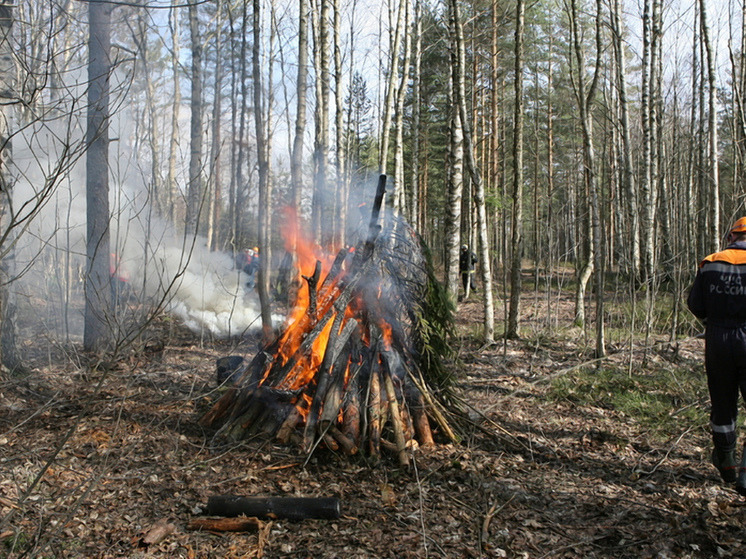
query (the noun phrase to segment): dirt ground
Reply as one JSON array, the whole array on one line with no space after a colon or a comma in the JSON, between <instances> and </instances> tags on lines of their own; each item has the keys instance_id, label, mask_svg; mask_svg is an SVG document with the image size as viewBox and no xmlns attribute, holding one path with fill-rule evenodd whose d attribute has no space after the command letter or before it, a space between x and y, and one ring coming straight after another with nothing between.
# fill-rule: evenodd
<instances>
[{"instance_id":1,"label":"dirt ground","mask_svg":"<svg viewBox=\"0 0 746 559\"><path fill-rule=\"evenodd\" d=\"M549 397L551 378L569 377L591 358L582 334L542 340L537 334L484 349L477 345L481 307L475 298L459 306L457 375L460 396L470 407L471 426L462 443L417 450L412 471L400 470L392 456L372 465L363 456L347 457L319 448L309 460L296 448L259 440L228 444L199 427L198 419L216 398L214 359L232 353L250 355L258 349L256 341L201 343L172 324L165 345L157 341L143 347L123 361L94 373L71 357L37 366L29 377L0 383L0 557L230 557L367 558L371 557L664 558L745 557L746 501L720 482L708 460L709 440L706 425L684 421L670 440L657 441L643 424L616 409ZM200 516L209 495L338 496L342 513L338 520L267 521L257 533L211 533L188 530L189 521ZM677 353L653 350L645 357L660 367L691 367L701 361L702 340L690 339L680 342ZM538 332L543 310L526 305L526 330ZM629 352L610 356L623 363ZM704 392L694 399L705 406Z\"/></svg>"}]
</instances>

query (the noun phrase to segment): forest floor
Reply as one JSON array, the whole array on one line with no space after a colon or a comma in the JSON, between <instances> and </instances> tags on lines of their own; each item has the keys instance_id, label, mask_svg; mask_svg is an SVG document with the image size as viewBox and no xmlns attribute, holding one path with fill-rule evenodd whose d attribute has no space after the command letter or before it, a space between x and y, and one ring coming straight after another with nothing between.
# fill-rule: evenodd
<instances>
[{"instance_id":1,"label":"forest floor","mask_svg":"<svg viewBox=\"0 0 746 559\"><path fill-rule=\"evenodd\" d=\"M197 421L216 398L214 359L232 353L252 355L257 341L200 343L191 334L166 321L160 339L101 372L94 373L71 357L36 365L32 375L0 383L0 557L238 557L361 558L377 557L664 558L746 557L746 502L730 487L722 485L709 461L706 390L702 370L703 340L688 338L671 345L663 338L647 346L610 343L608 359L592 360L593 335L570 327L571 299L552 301L551 317L561 328L546 328L547 308L529 297L523 306L523 338L482 349L478 343L482 305L475 296L459 307L457 381L460 397L469 404L472 427L463 442L415 451L413 471L402 471L389 456L376 465L320 449L307 461L297 448L257 440L228 445L200 427ZM267 521L258 533L204 533L186 529L210 495L228 493L249 496L339 496L342 514L338 520Z\"/></svg>"}]
</instances>

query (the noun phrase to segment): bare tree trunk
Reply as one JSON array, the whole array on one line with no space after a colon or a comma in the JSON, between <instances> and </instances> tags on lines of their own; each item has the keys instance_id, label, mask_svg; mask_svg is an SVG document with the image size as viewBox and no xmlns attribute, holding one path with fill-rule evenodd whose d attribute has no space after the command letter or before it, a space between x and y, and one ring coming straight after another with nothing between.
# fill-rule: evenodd
<instances>
[{"instance_id":1,"label":"bare tree trunk","mask_svg":"<svg viewBox=\"0 0 746 559\"><path fill-rule=\"evenodd\" d=\"M269 267L271 260L270 227L271 205L271 195L268 171L267 147L265 138L264 105L262 89L260 51L261 39L261 0L253 0L253 35L252 58L253 95L259 183L259 204L258 234L260 253L260 265L258 271L258 289L261 311L263 333L266 341L270 341L274 337L269 292Z\"/></svg>"},{"instance_id":2,"label":"bare tree trunk","mask_svg":"<svg viewBox=\"0 0 746 559\"><path fill-rule=\"evenodd\" d=\"M736 163L734 167L735 186L736 192L743 196L746 192L746 156L746 36L746 2L741 2L741 42L739 56L735 61L731 48L732 74L739 77L734 82L734 94L736 105L734 115Z\"/></svg>"},{"instance_id":3,"label":"bare tree trunk","mask_svg":"<svg viewBox=\"0 0 746 559\"><path fill-rule=\"evenodd\" d=\"M249 125L246 120L249 109L248 71L249 61L247 53L248 49L249 20L248 11L248 2L242 3L241 38L239 72L240 94L241 101L238 107L238 138L233 140L238 142L236 161L235 197L234 220L234 245L236 249L245 248L248 241L248 219L247 202L249 198L248 177L244 178L245 161L247 157L246 129Z\"/></svg>"},{"instance_id":4,"label":"bare tree trunk","mask_svg":"<svg viewBox=\"0 0 746 559\"><path fill-rule=\"evenodd\" d=\"M2 3L0 7L0 230L4 233L13 227L12 204L14 181L9 169L12 158L12 147L10 138L12 114L16 100L15 95L15 65L11 40L14 18L13 5ZM0 262L0 361L5 369L13 373L23 367L17 344L16 304L12 283L15 275L14 242L15 234L10 234L7 239L9 246L3 246Z\"/></svg>"},{"instance_id":5,"label":"bare tree trunk","mask_svg":"<svg viewBox=\"0 0 746 559\"><path fill-rule=\"evenodd\" d=\"M578 119L580 123L582 132L583 162L583 189L587 192L595 186L592 181L595 174L595 167L588 158L592 153L593 145L589 136L592 132L592 122L589 122L588 97L586 97L584 53L581 45L577 4L576 0L571 0L569 7L569 12L572 46L571 56L575 59L571 61L571 74L579 111ZM584 300L587 283L592 275L595 261L594 255L595 241L592 237L594 230L591 225L589 231L591 238L587 240L587 258L579 274L578 285L576 291L576 302L575 325L584 326L585 322L585 309Z\"/></svg>"},{"instance_id":6,"label":"bare tree trunk","mask_svg":"<svg viewBox=\"0 0 746 559\"><path fill-rule=\"evenodd\" d=\"M521 285L521 267L523 248L523 108L523 63L525 12L525 5L524 0L517 0L516 7L515 56L515 83L514 87L515 101L514 112L513 169L513 207L511 224L512 230L512 238L511 243L512 249L510 283L511 289L507 325L505 334L506 338L517 338L519 334L519 324Z\"/></svg>"},{"instance_id":7,"label":"bare tree trunk","mask_svg":"<svg viewBox=\"0 0 746 559\"><path fill-rule=\"evenodd\" d=\"M166 209L165 214L173 223L175 206L174 199L174 193L176 189L176 164L179 136L179 116L181 100L179 61L180 54L179 43L179 27L176 9L172 6L169 11L169 23L171 27L172 47L172 67L174 91L174 96L171 114L171 127L169 143L169 151L165 198Z\"/></svg>"},{"instance_id":8,"label":"bare tree trunk","mask_svg":"<svg viewBox=\"0 0 746 559\"><path fill-rule=\"evenodd\" d=\"M86 166L87 265L85 287L85 308L84 349L91 351L101 351L110 344L111 329L107 319L111 317L110 262L108 154L109 136L109 116L110 36L111 4L98 0L89 2L89 42L87 144Z\"/></svg>"},{"instance_id":9,"label":"bare tree trunk","mask_svg":"<svg viewBox=\"0 0 746 559\"><path fill-rule=\"evenodd\" d=\"M576 0L571 0L569 17L572 37L572 50L575 60L575 69L571 68L571 74L577 99L583 140L583 153L584 183L590 195L591 222L587 261L580 274L576 296L576 324L583 325L585 321L583 301L584 297L585 285L594 271L596 272L596 354L599 358L605 355L603 304L603 236L601 231L598 175L596 167L591 104L593 103L600 73L599 68L602 58L601 33L601 0L597 0L596 25L596 65L590 84L586 85L585 57L580 37L580 23L578 19L578 9Z\"/></svg>"},{"instance_id":10,"label":"bare tree trunk","mask_svg":"<svg viewBox=\"0 0 746 559\"><path fill-rule=\"evenodd\" d=\"M401 78L397 87L395 115L395 125L396 135L394 153L394 169L393 210L395 215L402 213L406 214L406 206L404 182L404 104L408 87L409 69L411 61L411 50L412 34L410 30L411 24L411 17L410 0L400 0L405 7L404 27L405 33L403 62L402 60Z\"/></svg>"},{"instance_id":11,"label":"bare tree trunk","mask_svg":"<svg viewBox=\"0 0 746 559\"><path fill-rule=\"evenodd\" d=\"M639 278L640 262L639 212L632 155L632 145L629 121L629 105L626 86L626 58L623 37L621 4L620 0L613 0L613 4L610 14L612 33L614 43L616 66L616 82L619 101L622 148L622 185L626 200L626 213L628 221L629 255L629 271L632 278Z\"/></svg>"},{"instance_id":12,"label":"bare tree trunk","mask_svg":"<svg viewBox=\"0 0 746 559\"><path fill-rule=\"evenodd\" d=\"M297 83L297 101L295 127L290 166L291 174L292 202L297 215L299 208L303 182L302 173L304 139L306 124L308 65L308 0L298 0L299 15L298 26L298 60Z\"/></svg>"},{"instance_id":13,"label":"bare tree trunk","mask_svg":"<svg viewBox=\"0 0 746 559\"><path fill-rule=\"evenodd\" d=\"M222 14L223 4L222 0L216 0L216 36L215 40L216 46L215 81L212 117L212 138L210 154L210 168L211 192L208 217L207 238L208 247L212 250L218 250L219 244L219 229L221 214L221 188L220 165L221 145L222 73L221 54L223 46L222 41Z\"/></svg>"},{"instance_id":14,"label":"bare tree trunk","mask_svg":"<svg viewBox=\"0 0 746 559\"><path fill-rule=\"evenodd\" d=\"M414 17L414 38L413 71L412 143L411 182L409 204L410 212L408 219L416 231L420 231L423 225L420 219L420 190L419 186L420 176L420 157L421 147L420 143L421 111L421 75L422 41L421 0L415 0Z\"/></svg>"},{"instance_id":15,"label":"bare tree trunk","mask_svg":"<svg viewBox=\"0 0 746 559\"><path fill-rule=\"evenodd\" d=\"M191 89L190 146L189 181L187 188L187 199L185 225L187 234L196 234L199 226L202 197L202 183L201 179L202 167L202 42L199 25L197 4L189 4L189 11L192 59L191 78Z\"/></svg>"},{"instance_id":16,"label":"bare tree trunk","mask_svg":"<svg viewBox=\"0 0 746 559\"><path fill-rule=\"evenodd\" d=\"M557 242L553 234L554 226L553 202L554 194L554 109L552 92L553 88L553 78L554 66L553 61L554 41L550 38L549 51L549 62L547 70L547 186L546 190L547 202L547 213L544 234L545 250L547 254L547 280L546 284L547 302L547 327L551 329L552 309L550 301L555 258L554 248Z\"/></svg>"},{"instance_id":17,"label":"bare tree trunk","mask_svg":"<svg viewBox=\"0 0 746 559\"><path fill-rule=\"evenodd\" d=\"M149 60L148 35L148 26L147 22L151 16L148 12L147 6L137 10L136 29L130 28L133 39L137 47L139 61L142 65L142 74L145 84L145 88L147 120L147 139L150 157L151 179L148 187L157 212L161 215L165 214L165 208L161 203L164 197L161 192L162 186L161 173L160 151L158 122L155 87L153 82Z\"/></svg>"},{"instance_id":18,"label":"bare tree trunk","mask_svg":"<svg viewBox=\"0 0 746 559\"><path fill-rule=\"evenodd\" d=\"M720 246L720 218L719 209L720 203L719 184L718 133L717 95L715 61L710 39L710 32L707 20L706 0L700 0L700 7L701 13L700 18L702 37L704 44L707 66L708 92L708 138L709 142L708 151L707 178L709 196L708 203L710 214L708 236L709 252L716 252Z\"/></svg>"},{"instance_id":19,"label":"bare tree trunk","mask_svg":"<svg viewBox=\"0 0 746 559\"><path fill-rule=\"evenodd\" d=\"M501 125L499 113L500 86L499 73L498 21L498 0L491 0L491 48L490 57L491 61L490 68L491 73L490 78L491 83L490 100L490 131L489 142L490 164L488 176L488 186L495 195L498 193L500 184L500 165L501 159L498 147ZM493 248L496 256L492 259L496 269L498 263L502 262L500 241L501 237L497 232L502 221L499 217L503 214L496 204L493 222L494 234Z\"/></svg>"},{"instance_id":20,"label":"bare tree trunk","mask_svg":"<svg viewBox=\"0 0 746 559\"><path fill-rule=\"evenodd\" d=\"M389 63L388 74L386 84L386 92L383 110L384 110L382 122L379 158L379 174L386 174L389 147L392 116L394 109L395 94L399 78L399 55L401 48L401 40L405 8L405 4L409 0L399 0L397 20L393 34L390 33L389 51Z\"/></svg>"},{"instance_id":21,"label":"bare tree trunk","mask_svg":"<svg viewBox=\"0 0 746 559\"><path fill-rule=\"evenodd\" d=\"M643 277L646 284L653 274L654 258L654 206L655 191L653 185L653 142L651 132L651 71L652 45L651 0L644 0L643 19L643 46L641 106L643 161L641 195L643 207L641 227L642 245L642 257Z\"/></svg>"},{"instance_id":22,"label":"bare tree trunk","mask_svg":"<svg viewBox=\"0 0 746 559\"><path fill-rule=\"evenodd\" d=\"M349 187L345 174L345 147L343 77L343 73L341 49L341 18L339 0L333 0L333 29L335 86L335 125L336 131L335 152L336 192L335 200L338 206L334 213L337 218L335 241L337 246L344 246L346 234Z\"/></svg>"},{"instance_id":23,"label":"bare tree trunk","mask_svg":"<svg viewBox=\"0 0 746 559\"><path fill-rule=\"evenodd\" d=\"M327 203L326 198L326 189L329 142L330 62L329 51L329 0L319 0L320 8L314 16L313 20L316 24L316 30L314 34L314 60L316 64L316 90L317 94L314 160L315 166L313 202L312 207L312 222L314 236L317 242L322 242L322 226Z\"/></svg>"},{"instance_id":24,"label":"bare tree trunk","mask_svg":"<svg viewBox=\"0 0 746 559\"><path fill-rule=\"evenodd\" d=\"M483 338L485 343L492 343L494 339L494 308L492 292L492 280L489 251L484 185L474 157L474 148L470 124L466 112L465 85L464 71L465 61L465 51L463 33L458 6L458 0L451 0L451 13L456 59L452 69L456 101L464 131L465 148L466 160L473 186L474 197L477 213L477 223L483 287L484 291L483 304L484 311Z\"/></svg>"},{"instance_id":25,"label":"bare tree trunk","mask_svg":"<svg viewBox=\"0 0 746 559\"><path fill-rule=\"evenodd\" d=\"M697 123L697 87L699 71L699 61L697 57L697 34L695 25L692 34L692 55L691 110L689 114L689 121L687 153L686 175L687 215L691 224L687 228L686 238L691 244L690 261L702 256L705 250L704 236L694 234L698 230L703 230L704 221L702 217L703 212L699 212L699 216L695 211L697 198L699 194L699 185L696 161L697 157L697 138L701 135L695 134ZM694 10L695 23L698 21L699 10L697 8L698 4L694 3Z\"/></svg>"},{"instance_id":26,"label":"bare tree trunk","mask_svg":"<svg viewBox=\"0 0 746 559\"><path fill-rule=\"evenodd\" d=\"M455 105L455 84L453 84L453 71L449 78L449 107L451 107L451 122L449 128L449 151L447 155L448 182L445 230L446 267L446 289L454 301L458 299L459 287L459 265L460 233L463 187L463 131L460 113ZM455 64L455 48L452 48L451 64Z\"/></svg>"},{"instance_id":27,"label":"bare tree trunk","mask_svg":"<svg viewBox=\"0 0 746 559\"><path fill-rule=\"evenodd\" d=\"M291 202L293 218L300 221L300 208L303 183L303 152L306 123L308 79L308 15L309 9L308 0L298 0L299 17L298 22L298 59L295 126L290 164L291 180ZM293 227L289 247L292 263L288 270L288 277L284 278L285 283L288 287L287 301L293 300L293 295L300 286L301 279L297 263L297 240L298 227Z\"/></svg>"}]
</instances>

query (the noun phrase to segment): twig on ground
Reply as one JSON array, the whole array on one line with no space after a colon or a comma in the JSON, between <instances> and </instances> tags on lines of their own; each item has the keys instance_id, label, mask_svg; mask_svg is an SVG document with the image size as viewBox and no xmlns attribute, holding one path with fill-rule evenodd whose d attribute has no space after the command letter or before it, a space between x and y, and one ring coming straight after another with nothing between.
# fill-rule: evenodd
<instances>
[{"instance_id":1,"label":"twig on ground","mask_svg":"<svg viewBox=\"0 0 746 559\"><path fill-rule=\"evenodd\" d=\"M480 535L480 547L488 541L489 537L489 527L493 517L509 504L514 498L513 494L508 500L498 507L496 502L492 505L483 520Z\"/></svg>"},{"instance_id":2,"label":"twig on ground","mask_svg":"<svg viewBox=\"0 0 746 559\"><path fill-rule=\"evenodd\" d=\"M662 459L658 462L655 465L650 471L647 471L636 469L636 472L642 475L651 475L665 462L672 451L678 445L682 438L694 429L694 427L689 427L683 432L669 448L666 452Z\"/></svg>"}]
</instances>

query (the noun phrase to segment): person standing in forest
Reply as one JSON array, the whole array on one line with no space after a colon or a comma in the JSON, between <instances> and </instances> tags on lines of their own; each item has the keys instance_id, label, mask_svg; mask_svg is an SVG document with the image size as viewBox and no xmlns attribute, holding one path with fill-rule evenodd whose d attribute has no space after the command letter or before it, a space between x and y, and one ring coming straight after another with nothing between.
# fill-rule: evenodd
<instances>
[{"instance_id":1,"label":"person standing in forest","mask_svg":"<svg viewBox=\"0 0 746 559\"><path fill-rule=\"evenodd\" d=\"M470 289L476 293L476 287L474 284L475 263L479 262L474 252L470 250L466 244L462 245L459 257L459 269L462 279L464 291L464 298L468 297L469 289Z\"/></svg>"},{"instance_id":2,"label":"person standing in forest","mask_svg":"<svg viewBox=\"0 0 746 559\"><path fill-rule=\"evenodd\" d=\"M746 444L739 464L737 456L737 419L739 400L739 390L746 400L746 217L740 217L729 232L725 249L707 256L701 263L688 297L688 307L695 316L705 322L705 367L711 403L710 422L713 443L712 462L726 483L736 483L736 491L746 497Z\"/></svg>"}]
</instances>

